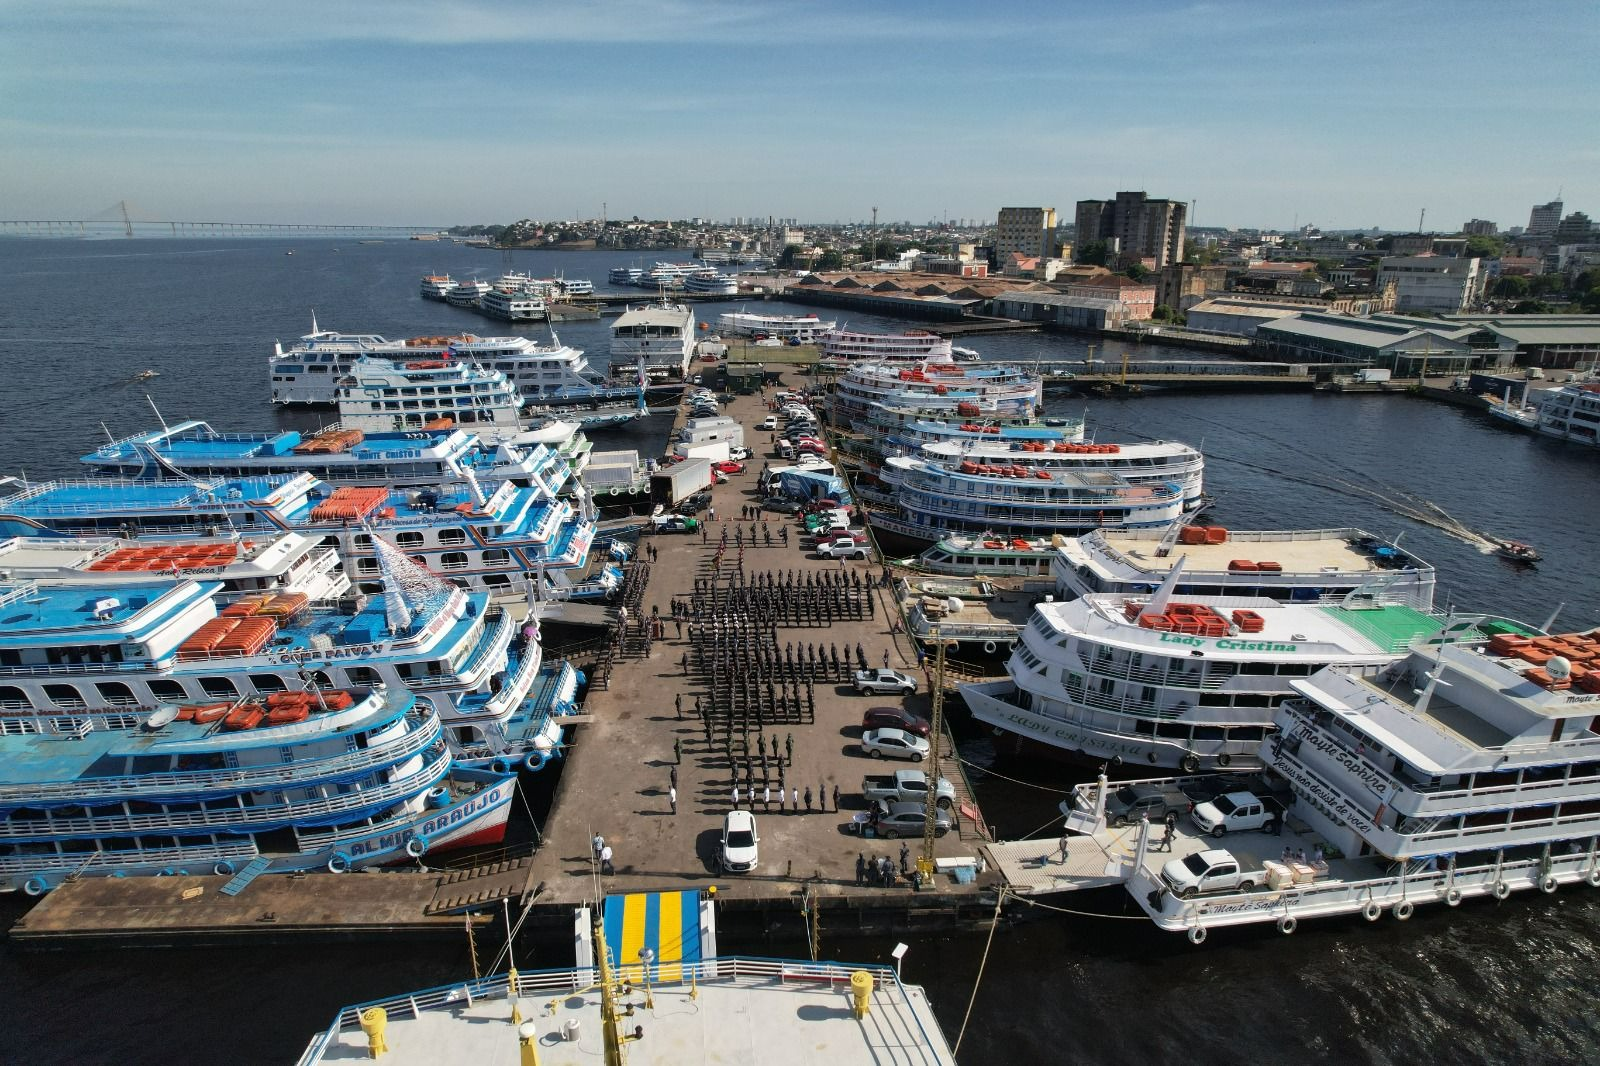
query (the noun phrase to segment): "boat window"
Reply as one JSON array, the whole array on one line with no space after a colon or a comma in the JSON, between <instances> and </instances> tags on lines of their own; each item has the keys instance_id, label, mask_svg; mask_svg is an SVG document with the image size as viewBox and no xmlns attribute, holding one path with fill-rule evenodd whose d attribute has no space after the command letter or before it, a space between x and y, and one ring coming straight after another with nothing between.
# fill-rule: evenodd
<instances>
[{"instance_id":1,"label":"boat window","mask_svg":"<svg viewBox=\"0 0 1600 1066\"><path fill-rule=\"evenodd\" d=\"M0 710L27 710L31 708L31 703L23 690L14 686L0 686Z\"/></svg>"},{"instance_id":2,"label":"boat window","mask_svg":"<svg viewBox=\"0 0 1600 1066\"><path fill-rule=\"evenodd\" d=\"M122 707L137 706L139 702L127 684L119 682L102 682L96 683L95 687L102 701L109 705Z\"/></svg>"},{"instance_id":3,"label":"boat window","mask_svg":"<svg viewBox=\"0 0 1600 1066\"><path fill-rule=\"evenodd\" d=\"M373 558L364 557L356 559L356 573L366 575L376 574L380 572L380 566L377 560Z\"/></svg>"},{"instance_id":4,"label":"boat window","mask_svg":"<svg viewBox=\"0 0 1600 1066\"><path fill-rule=\"evenodd\" d=\"M66 709L85 709L87 705L77 687L67 684L46 684L45 691L47 698L59 708Z\"/></svg>"},{"instance_id":5,"label":"boat window","mask_svg":"<svg viewBox=\"0 0 1600 1066\"><path fill-rule=\"evenodd\" d=\"M186 691L181 683L166 679L153 679L148 683L152 694L157 700L168 701L180 701L187 698Z\"/></svg>"},{"instance_id":6,"label":"boat window","mask_svg":"<svg viewBox=\"0 0 1600 1066\"><path fill-rule=\"evenodd\" d=\"M469 565L468 555L463 552L446 552L441 556L440 564L443 569L449 570L464 569Z\"/></svg>"},{"instance_id":7,"label":"boat window","mask_svg":"<svg viewBox=\"0 0 1600 1066\"><path fill-rule=\"evenodd\" d=\"M346 668L345 672L348 680L351 684L368 686L378 684L381 679L377 670L368 666L353 665Z\"/></svg>"},{"instance_id":8,"label":"boat window","mask_svg":"<svg viewBox=\"0 0 1600 1066\"><path fill-rule=\"evenodd\" d=\"M483 583L485 587L494 588L508 588L511 583L510 575L500 574L488 574L483 577Z\"/></svg>"},{"instance_id":9,"label":"boat window","mask_svg":"<svg viewBox=\"0 0 1600 1066\"><path fill-rule=\"evenodd\" d=\"M438 536L439 542L443 545L465 544L467 538L464 530L454 527L440 530Z\"/></svg>"},{"instance_id":10,"label":"boat window","mask_svg":"<svg viewBox=\"0 0 1600 1066\"><path fill-rule=\"evenodd\" d=\"M424 536L421 532L411 531L396 533L395 542L398 547L405 549L421 547L424 543Z\"/></svg>"},{"instance_id":11,"label":"boat window","mask_svg":"<svg viewBox=\"0 0 1600 1066\"><path fill-rule=\"evenodd\" d=\"M260 674L258 675L250 675L250 681L256 692L265 694L286 691L287 685L279 675L273 674Z\"/></svg>"},{"instance_id":12,"label":"boat window","mask_svg":"<svg viewBox=\"0 0 1600 1066\"><path fill-rule=\"evenodd\" d=\"M200 681L201 687L208 698L219 700L236 700L239 695L237 688L231 680L225 677L202 677Z\"/></svg>"}]
</instances>

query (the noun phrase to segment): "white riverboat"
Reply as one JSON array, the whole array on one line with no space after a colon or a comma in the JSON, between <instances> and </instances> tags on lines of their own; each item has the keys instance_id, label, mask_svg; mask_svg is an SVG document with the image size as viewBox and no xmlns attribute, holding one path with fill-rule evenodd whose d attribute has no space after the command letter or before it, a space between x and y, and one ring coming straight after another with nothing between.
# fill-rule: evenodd
<instances>
[{"instance_id":1,"label":"white riverboat","mask_svg":"<svg viewBox=\"0 0 1600 1066\"><path fill-rule=\"evenodd\" d=\"M956 360L951 340L923 330L914 330L893 334L859 332L836 328L825 331L818 337L820 363L832 366L842 366L862 361L884 363L905 362L920 363L924 362L947 363Z\"/></svg>"},{"instance_id":2,"label":"white riverboat","mask_svg":"<svg viewBox=\"0 0 1600 1066\"><path fill-rule=\"evenodd\" d=\"M1600 739L1593 727L1600 704L1600 674L1591 669L1600 647L1595 630L1542 638L1499 620L1461 619L1452 640L1421 645L1376 677L1329 669L1293 683L1298 695L1277 708L1274 731L1262 747L1263 787L1287 806L1276 833L1242 832L1206 836L1182 819L1166 848L1158 851L1147 827L1121 861L1118 875L1138 905L1160 926L1202 944L1214 928L1271 923L1287 935L1304 919L1359 914L1369 921L1409 919L1420 905L1453 907L1474 899L1504 900L1514 892L1556 893L1565 885L1600 886ZM1109 836L1095 816L1104 807L1080 785L1077 822L1092 833L1079 848L1107 853ZM1167 875L1174 861L1190 871L1232 868L1214 882Z\"/></svg>"},{"instance_id":3,"label":"white riverboat","mask_svg":"<svg viewBox=\"0 0 1600 1066\"><path fill-rule=\"evenodd\" d=\"M278 344L269 360L274 404L334 405L338 402L338 379L350 376L360 358L379 358L401 363L424 361L471 364L502 373L521 394L530 414L546 408L550 413L583 412L638 417L640 396L636 385L609 382L604 373L592 367L583 350L562 343L553 331L548 345L522 336L482 337L471 334L420 337L391 341L377 334L345 334L317 330L313 320L313 331L287 350Z\"/></svg>"},{"instance_id":4,"label":"white riverboat","mask_svg":"<svg viewBox=\"0 0 1600 1066\"><path fill-rule=\"evenodd\" d=\"M275 692L260 699L177 701L109 716L71 715L40 721L7 717L0 739L0 890L40 896L69 878L297 873L318 870L346 872L502 839L517 780L508 773L458 767L441 738L440 719L430 704L399 688L379 687ZM7 644L28 647L34 634L8 625ZM124 614L120 604L101 613Z\"/></svg>"},{"instance_id":5,"label":"white riverboat","mask_svg":"<svg viewBox=\"0 0 1600 1066\"><path fill-rule=\"evenodd\" d=\"M1600 384L1567 384L1555 389L1545 390L1532 406L1531 418L1533 431L1544 436L1592 447L1600 447ZM1531 417L1524 411L1524 419Z\"/></svg>"},{"instance_id":6,"label":"white riverboat","mask_svg":"<svg viewBox=\"0 0 1600 1066\"><path fill-rule=\"evenodd\" d=\"M830 418L836 426L868 432L883 408L901 412L901 417L953 420L959 425L998 420L1032 421L1044 401L1042 378L1020 367L997 364L924 364L913 367L884 363L857 363L838 379L827 401Z\"/></svg>"},{"instance_id":7,"label":"white riverboat","mask_svg":"<svg viewBox=\"0 0 1600 1066\"><path fill-rule=\"evenodd\" d=\"M980 471L983 467L1021 469L1036 477L1040 472L1122 477L1134 485L1174 483L1181 487L1184 510L1197 509L1204 501L1204 458L1196 448L1182 442L1160 441L1126 443L1058 442L995 439L985 440L981 438L925 444L920 451L922 459L957 467L968 473Z\"/></svg>"},{"instance_id":8,"label":"white riverboat","mask_svg":"<svg viewBox=\"0 0 1600 1066\"><path fill-rule=\"evenodd\" d=\"M543 320L546 316L546 301L543 295L525 288L515 288L497 284L482 294L479 300L479 309L488 316L510 322Z\"/></svg>"},{"instance_id":9,"label":"white riverboat","mask_svg":"<svg viewBox=\"0 0 1600 1066\"><path fill-rule=\"evenodd\" d=\"M448 274L432 274L424 276L421 280L420 295L424 298L443 302L455 288L457 284Z\"/></svg>"},{"instance_id":10,"label":"white riverboat","mask_svg":"<svg viewBox=\"0 0 1600 1066\"><path fill-rule=\"evenodd\" d=\"M713 296L738 296L738 285L735 278L712 269L702 269L688 275L683 282L683 288L686 293Z\"/></svg>"},{"instance_id":11,"label":"white riverboat","mask_svg":"<svg viewBox=\"0 0 1600 1066\"><path fill-rule=\"evenodd\" d=\"M502 372L463 362L439 360L417 360L401 363L364 357L356 361L349 377L338 381L337 401L342 425L356 431L397 432L464 426L487 442L498 443L515 439L524 431L520 416L523 396Z\"/></svg>"},{"instance_id":12,"label":"white riverboat","mask_svg":"<svg viewBox=\"0 0 1600 1066\"><path fill-rule=\"evenodd\" d=\"M1063 541L1054 557L1053 573L1058 598L1068 600L1093 593L1141 594L1163 583L1180 560L1184 565L1183 579L1176 591L1181 595L1237 595L1316 603L1341 600L1355 589L1382 586L1386 599L1427 610L1434 606L1435 568L1409 551L1355 528L1247 531L1201 526L1185 526L1160 530L1098 530Z\"/></svg>"},{"instance_id":13,"label":"white riverboat","mask_svg":"<svg viewBox=\"0 0 1600 1066\"><path fill-rule=\"evenodd\" d=\"M1136 483L1116 474L1055 471L1018 465L950 464L900 457L889 459L879 471L884 488L876 493L857 485L862 499L877 505L868 519L877 528L911 540L931 543L952 535L988 533L1003 529L1007 538L1047 537L1059 533L1078 533L1102 527L1166 527L1182 515L1186 497L1183 485L1168 480Z\"/></svg>"},{"instance_id":14,"label":"white riverboat","mask_svg":"<svg viewBox=\"0 0 1600 1066\"><path fill-rule=\"evenodd\" d=\"M627 310L611 325L610 362L614 375L624 375L636 384L639 370L647 377L665 377L680 381L687 375L695 343L695 317L686 305L661 302Z\"/></svg>"},{"instance_id":15,"label":"white riverboat","mask_svg":"<svg viewBox=\"0 0 1600 1066\"><path fill-rule=\"evenodd\" d=\"M445 296L446 302L453 306L467 308L477 308L483 295L490 290L491 286L488 282L477 279L467 281L458 281Z\"/></svg>"},{"instance_id":16,"label":"white riverboat","mask_svg":"<svg viewBox=\"0 0 1600 1066\"><path fill-rule=\"evenodd\" d=\"M1050 602L1037 606L1007 667L1008 680L962 686L963 697L975 718L1005 733L1065 754L1156 767L1251 769L1260 767L1260 742L1271 729L1276 707L1294 694L1291 683L1329 666L1372 677L1406 654L1410 643L1443 630L1448 620L1417 608L1354 594L1338 605L1295 604L1251 596L1173 597L1183 569L1179 566L1153 597L1095 593L1066 603Z\"/></svg>"},{"instance_id":17,"label":"white riverboat","mask_svg":"<svg viewBox=\"0 0 1600 1066\"><path fill-rule=\"evenodd\" d=\"M334 485L416 488L510 481L521 486L534 486L553 496L564 489L575 472L557 449L562 445L487 443L474 434L458 428L372 434L335 424L315 431L218 432L206 422L190 420L112 441L79 459L96 473L141 479L239 477L303 472Z\"/></svg>"},{"instance_id":18,"label":"white riverboat","mask_svg":"<svg viewBox=\"0 0 1600 1066\"><path fill-rule=\"evenodd\" d=\"M51 585L138 583L163 578L185 578L217 582L215 598L220 605L265 595L299 597L310 605L336 600L351 590L351 582L335 549L306 534L287 532L252 538L228 537L161 540L136 540L111 537L12 537L0 542L0 573L5 581L42 583Z\"/></svg>"},{"instance_id":19,"label":"white riverboat","mask_svg":"<svg viewBox=\"0 0 1600 1066\"><path fill-rule=\"evenodd\" d=\"M1034 578L1048 576L1065 538L1059 535L1029 538L1005 537L990 532L985 534L957 535L942 538L918 555L896 560L895 565L907 569L949 576Z\"/></svg>"},{"instance_id":20,"label":"white riverboat","mask_svg":"<svg viewBox=\"0 0 1600 1066\"><path fill-rule=\"evenodd\" d=\"M60 583L16 582L0 585L0 599L29 607L0 619L6 651L0 664L0 733L49 733L62 718L76 717L87 730L130 727L165 704L221 704L223 711L244 701L315 688L387 687L417 693L437 712L458 759L506 770L534 754L529 767L540 767L555 752L547 719L554 705L535 706L528 700L543 663L537 623L523 624L528 601L502 606L429 573L386 540L378 550L383 572L381 595L348 597L335 604L311 604L303 594L271 593L222 602L215 581L150 574L142 579ZM568 704L576 690L575 673L563 690Z\"/></svg>"},{"instance_id":21,"label":"white riverboat","mask_svg":"<svg viewBox=\"0 0 1600 1066\"><path fill-rule=\"evenodd\" d=\"M595 530L592 501L580 486L571 500L504 482L490 489L469 479L465 486L420 490L325 485L305 473L230 479L138 481L99 479L34 483L0 499L0 528L11 534L177 538L215 538L229 533L247 539L284 532L298 532L334 545L363 595L383 591L378 551L384 538L390 538L412 557L464 588L487 591L508 600L525 600L531 590L553 595L583 579Z\"/></svg>"},{"instance_id":22,"label":"white riverboat","mask_svg":"<svg viewBox=\"0 0 1600 1066\"><path fill-rule=\"evenodd\" d=\"M718 318L718 330L725 335L746 336L807 344L815 343L826 332L835 328L837 322L833 320L823 321L814 314L800 316L778 315L766 315L744 312L721 313Z\"/></svg>"}]
</instances>

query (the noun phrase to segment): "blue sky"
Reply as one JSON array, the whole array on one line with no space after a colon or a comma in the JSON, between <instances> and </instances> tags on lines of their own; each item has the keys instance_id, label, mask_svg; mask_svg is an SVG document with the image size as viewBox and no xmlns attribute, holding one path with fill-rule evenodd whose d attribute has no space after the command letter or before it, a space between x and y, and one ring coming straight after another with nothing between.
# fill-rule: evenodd
<instances>
[{"instance_id":1,"label":"blue sky","mask_svg":"<svg viewBox=\"0 0 1600 1066\"><path fill-rule=\"evenodd\" d=\"M1192 221L1205 225L1411 227L1426 206L1429 228L1453 228L1472 216L1525 225L1529 206L1563 190L1567 206L1600 217L1600 79L1595 73L1600 4L1585 2L1323 3L971 3L695 2L545 3L292 0L179 4L154 0L0 0L0 217L81 219L126 198L147 219L444 224L609 214L654 217L773 215L820 221L863 218L993 217L1000 205L1052 205L1070 217L1073 202L1127 188L1197 202Z\"/></svg>"}]
</instances>

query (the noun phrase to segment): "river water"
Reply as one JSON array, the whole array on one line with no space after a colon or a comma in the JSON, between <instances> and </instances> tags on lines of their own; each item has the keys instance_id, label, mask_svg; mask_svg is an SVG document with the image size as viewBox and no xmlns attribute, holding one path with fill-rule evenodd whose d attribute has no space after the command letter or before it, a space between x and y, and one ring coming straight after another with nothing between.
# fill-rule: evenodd
<instances>
[{"instance_id":1,"label":"river water","mask_svg":"<svg viewBox=\"0 0 1600 1066\"><path fill-rule=\"evenodd\" d=\"M1600 1057L1600 1016L1590 1001L1600 943L1600 897L1571 888L1555 896L1419 910L1412 922L1308 921L1291 939L1260 929L1215 933L1201 950L1140 920L1032 911L996 936L984 964L984 936L915 939L905 960L905 978L927 986L950 1039L957 1037L980 964L985 968L961 1051L962 1062L1592 1062ZM422 273L492 278L507 269L590 278L603 290L608 268L687 254L503 253L430 242L333 240L0 242L0 360L5 368L0 471L35 478L75 475L78 457L106 438L148 429L159 415L245 431L305 420L270 410L265 360L275 339L290 342L311 327L399 336L467 330L503 335L508 327L417 296ZM1490 610L1539 623L1561 603L1563 628L1600 626L1600 583L1590 542L1600 526L1599 455L1508 431L1469 411L1397 396L1151 394L1131 398L1051 399L1055 413L1083 413L1100 439L1177 438L1204 448L1216 523L1243 529L1357 525L1403 542L1440 568L1439 606ZM26 954L0 947L0 1062L45 1063L289 1062L341 1004L449 981L468 971L465 944ZM1054 811L1059 770L1012 762L975 781L987 816L1008 837L1041 831ZM1084 339L1019 333L967 341L989 360L1079 359ZM1531 540L1547 557L1538 568L1514 568L1440 526ZM667 416L597 435L597 447L659 450ZM824 955L849 960L885 960L893 942L824 933ZM560 337L604 361L605 322L559 325ZM1209 355L1145 344L1130 352L1135 359L1214 359ZM724 944L724 950L800 954L800 944ZM571 962L523 946L523 967ZM851 327L883 330L905 324L850 314ZM10 923L21 905L0 902L0 920ZM1099 345L1096 359L1120 359L1119 347ZM981 738L967 754L984 761Z\"/></svg>"}]
</instances>

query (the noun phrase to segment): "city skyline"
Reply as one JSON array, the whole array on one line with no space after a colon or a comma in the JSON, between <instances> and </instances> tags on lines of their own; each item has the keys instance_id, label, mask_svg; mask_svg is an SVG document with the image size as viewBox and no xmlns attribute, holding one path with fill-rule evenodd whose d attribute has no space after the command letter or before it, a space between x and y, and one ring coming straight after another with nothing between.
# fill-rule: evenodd
<instances>
[{"instance_id":1,"label":"city skyline","mask_svg":"<svg viewBox=\"0 0 1600 1066\"><path fill-rule=\"evenodd\" d=\"M844 4L625 3L550 8L496 3L276 4L268 8L174 10L153 0L92 0L64 7L0 8L0 82L10 106L0 118L0 181L6 218L87 218L124 199L152 218L449 225L600 216L670 218L780 215L815 222L885 219L995 218L1001 206L1038 204L1070 217L1073 203L1125 189L1188 203L1190 226L1408 230L1426 208L1428 229L1454 230L1472 217L1525 226L1531 206L1562 195L1569 211L1597 209L1596 85L1583 74L1600 30L1600 8L1576 2L1543 6L1540 19L1505 4L1351 4L1309 9L1229 3L1148 3L1107 8L1021 4L999 10L945 2L855 10Z\"/></svg>"}]
</instances>

